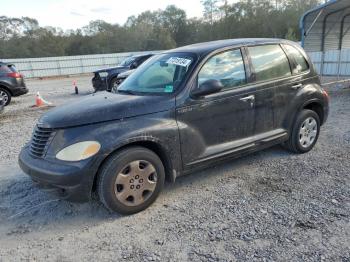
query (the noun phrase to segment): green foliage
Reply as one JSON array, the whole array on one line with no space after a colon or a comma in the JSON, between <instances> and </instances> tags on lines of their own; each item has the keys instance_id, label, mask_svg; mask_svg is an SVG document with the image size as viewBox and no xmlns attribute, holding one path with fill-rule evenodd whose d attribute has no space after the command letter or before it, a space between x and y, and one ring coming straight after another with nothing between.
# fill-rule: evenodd
<instances>
[{"instance_id":1,"label":"green foliage","mask_svg":"<svg viewBox=\"0 0 350 262\"><path fill-rule=\"evenodd\" d=\"M48 27L40 27L37 20L26 17L18 18L11 18L4 16L0 16L0 58L19 58L91 54L154 50L165 50L188 44L219 39L253 37L270 37L285 38L297 41L301 38L298 26L299 19L304 12L320 3L320 0L243 0L230 4L225 0L201 0L204 9L203 18L188 18L185 11L173 5L168 6L165 10L149 11L144 12L137 16L131 16L123 26L108 23L102 20L92 21L81 29L65 31L58 28Z\"/></svg>"}]
</instances>

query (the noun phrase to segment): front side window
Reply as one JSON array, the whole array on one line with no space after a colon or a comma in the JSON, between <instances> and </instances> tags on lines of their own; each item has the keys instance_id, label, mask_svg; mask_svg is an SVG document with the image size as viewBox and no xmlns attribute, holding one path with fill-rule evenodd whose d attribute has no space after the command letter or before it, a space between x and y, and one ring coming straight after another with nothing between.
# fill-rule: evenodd
<instances>
[{"instance_id":1,"label":"front side window","mask_svg":"<svg viewBox=\"0 0 350 262\"><path fill-rule=\"evenodd\" d=\"M170 53L168 54L163 54L157 55L148 60L144 63L129 77L122 83L118 89L118 92L139 93L157 94L166 93L173 93L180 85L183 81L189 70L192 67L195 56L190 53Z\"/></svg>"},{"instance_id":2,"label":"front side window","mask_svg":"<svg viewBox=\"0 0 350 262\"><path fill-rule=\"evenodd\" d=\"M290 45L284 45L285 50L286 48L287 54L291 57L293 57L296 63L296 68L293 69L293 73L296 74L302 73L303 72L308 71L309 67L309 66L305 58L299 50L298 50L294 47Z\"/></svg>"},{"instance_id":3,"label":"front side window","mask_svg":"<svg viewBox=\"0 0 350 262\"><path fill-rule=\"evenodd\" d=\"M245 71L244 64L241 52L239 49L224 52L216 55L210 58L202 68L198 75L198 84L199 86L204 82L208 80L219 80L223 84L224 88L233 88L238 87L247 83Z\"/></svg>"},{"instance_id":4,"label":"front side window","mask_svg":"<svg viewBox=\"0 0 350 262\"><path fill-rule=\"evenodd\" d=\"M279 45L265 45L261 46L257 46L248 48L254 69L256 78L256 81L261 81L290 76L291 76L291 71L289 61L286 55L282 49Z\"/></svg>"}]
</instances>

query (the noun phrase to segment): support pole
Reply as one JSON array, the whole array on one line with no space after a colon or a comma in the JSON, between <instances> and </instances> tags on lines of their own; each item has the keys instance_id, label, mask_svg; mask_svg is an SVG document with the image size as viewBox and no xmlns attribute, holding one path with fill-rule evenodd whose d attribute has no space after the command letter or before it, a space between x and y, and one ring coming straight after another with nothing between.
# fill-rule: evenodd
<instances>
[{"instance_id":1,"label":"support pole","mask_svg":"<svg viewBox=\"0 0 350 262\"><path fill-rule=\"evenodd\" d=\"M344 33L344 25L346 18L350 16L350 14L347 14L343 16L341 23L340 34L339 39L338 52L339 50L338 61L338 69L337 80L341 79L340 78L341 72L341 59L342 51L343 41L344 37L348 30Z\"/></svg>"}]
</instances>

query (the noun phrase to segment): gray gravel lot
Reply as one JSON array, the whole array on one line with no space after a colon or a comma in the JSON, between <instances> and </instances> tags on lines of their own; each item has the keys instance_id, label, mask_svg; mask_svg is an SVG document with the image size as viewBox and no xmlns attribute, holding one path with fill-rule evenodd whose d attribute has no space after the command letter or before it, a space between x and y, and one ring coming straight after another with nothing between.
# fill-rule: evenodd
<instances>
[{"instance_id":1,"label":"gray gravel lot","mask_svg":"<svg viewBox=\"0 0 350 262\"><path fill-rule=\"evenodd\" d=\"M79 77L78 82L82 95L73 95L72 78L64 79L27 81L31 92L25 96L15 99L0 118L0 261L223 261L350 261L350 89L340 89L331 93L332 102L329 120L322 130L319 142L313 151L304 155L295 155L276 147L178 179L175 184L168 184L156 203L144 212L131 216L122 216L108 213L98 201L82 204L75 204L60 200L33 187L32 182L17 167L17 156L22 146L29 138L36 120L47 109L34 109L30 107L34 102L35 92L40 91L44 98L57 105L72 101L92 91L89 77Z\"/></svg>"}]
</instances>

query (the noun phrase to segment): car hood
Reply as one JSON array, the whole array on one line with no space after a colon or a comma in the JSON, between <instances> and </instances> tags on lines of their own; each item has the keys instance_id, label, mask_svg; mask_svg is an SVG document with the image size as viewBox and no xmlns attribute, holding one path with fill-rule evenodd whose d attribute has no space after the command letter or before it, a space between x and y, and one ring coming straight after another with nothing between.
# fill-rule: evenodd
<instances>
[{"instance_id":1,"label":"car hood","mask_svg":"<svg viewBox=\"0 0 350 262\"><path fill-rule=\"evenodd\" d=\"M118 67L113 67L101 69L98 70L93 72L94 73L106 72L113 71L124 71L129 69L128 67L120 66L116 66Z\"/></svg>"},{"instance_id":2,"label":"car hood","mask_svg":"<svg viewBox=\"0 0 350 262\"><path fill-rule=\"evenodd\" d=\"M168 96L144 96L136 95L118 94L106 92L102 92L102 93L90 95L76 102L66 104L62 106L52 109L41 117L38 124L42 127L47 128L65 128L108 121L121 119L144 115L169 110L175 106L175 98Z\"/></svg>"},{"instance_id":3,"label":"car hood","mask_svg":"<svg viewBox=\"0 0 350 262\"><path fill-rule=\"evenodd\" d=\"M119 78L126 78L132 74L136 69L131 69L133 70L130 70L123 72L118 75Z\"/></svg>"}]
</instances>

